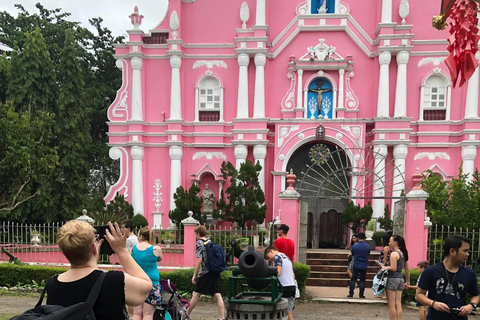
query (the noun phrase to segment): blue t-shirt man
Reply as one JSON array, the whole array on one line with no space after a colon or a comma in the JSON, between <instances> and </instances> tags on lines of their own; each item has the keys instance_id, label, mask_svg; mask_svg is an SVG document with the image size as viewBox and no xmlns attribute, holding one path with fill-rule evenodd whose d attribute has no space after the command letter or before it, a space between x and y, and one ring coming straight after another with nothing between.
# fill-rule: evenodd
<instances>
[{"instance_id":1,"label":"blue t-shirt man","mask_svg":"<svg viewBox=\"0 0 480 320\"><path fill-rule=\"evenodd\" d=\"M351 252L353 256L354 262L353 267L359 269L367 269L368 265L368 257L370 253L370 245L368 244L364 241L359 239L359 241L352 247Z\"/></svg>"},{"instance_id":2,"label":"blue t-shirt man","mask_svg":"<svg viewBox=\"0 0 480 320\"><path fill-rule=\"evenodd\" d=\"M351 252L353 256L353 270L349 288L349 293L347 297L353 297L355 285L356 281L358 277L360 278L359 289L359 298L365 298L364 294L365 288L366 277L366 273L368 265L368 257L370 253L370 245L365 242L365 233L359 233L358 236L359 241L352 247Z\"/></svg>"},{"instance_id":3,"label":"blue t-shirt man","mask_svg":"<svg viewBox=\"0 0 480 320\"><path fill-rule=\"evenodd\" d=\"M432 299L432 300L445 303L451 308L459 308L466 304L465 299L461 297L459 293L454 290L453 285L454 281L458 283L458 288L471 295L476 297L479 293L476 276L473 270L462 265L458 265L459 269L456 273L452 273L445 269L448 280L444 278L437 269L433 266L428 267L422 274L418 287L425 290L428 290L428 298ZM454 318L451 313L441 312L438 311L433 308L429 308L429 312L427 316L427 320L452 320L450 319L466 320L467 317L458 315ZM441 266L444 268L443 262L440 262Z\"/></svg>"}]
</instances>

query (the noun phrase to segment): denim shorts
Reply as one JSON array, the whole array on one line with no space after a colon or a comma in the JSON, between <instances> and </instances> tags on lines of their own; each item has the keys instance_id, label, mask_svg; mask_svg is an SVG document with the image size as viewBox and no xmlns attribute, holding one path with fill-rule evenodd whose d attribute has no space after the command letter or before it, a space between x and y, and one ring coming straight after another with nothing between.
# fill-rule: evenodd
<instances>
[{"instance_id":1,"label":"denim shorts","mask_svg":"<svg viewBox=\"0 0 480 320\"><path fill-rule=\"evenodd\" d=\"M397 291L403 291L404 289L404 279L402 278L388 278L387 284L386 286L386 290Z\"/></svg>"},{"instance_id":2,"label":"denim shorts","mask_svg":"<svg viewBox=\"0 0 480 320\"><path fill-rule=\"evenodd\" d=\"M286 310L289 311L293 311L294 307L295 298L293 297L287 297L289 298L284 298L288 300L288 305Z\"/></svg>"}]
</instances>

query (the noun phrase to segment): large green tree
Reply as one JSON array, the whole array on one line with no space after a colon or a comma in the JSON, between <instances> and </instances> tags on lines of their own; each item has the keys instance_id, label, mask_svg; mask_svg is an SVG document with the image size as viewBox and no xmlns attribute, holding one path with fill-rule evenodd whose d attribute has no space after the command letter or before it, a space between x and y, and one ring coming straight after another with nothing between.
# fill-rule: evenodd
<instances>
[{"instance_id":1,"label":"large green tree","mask_svg":"<svg viewBox=\"0 0 480 320\"><path fill-rule=\"evenodd\" d=\"M24 113L17 113L11 103L0 104L0 217L10 216L11 219L16 217L9 214L19 206L38 197L47 186L58 160L56 149L52 147L54 116L45 112L38 111L33 114Z\"/></svg>"},{"instance_id":2,"label":"large green tree","mask_svg":"<svg viewBox=\"0 0 480 320\"><path fill-rule=\"evenodd\" d=\"M430 194L426 201L426 207L427 213L433 223L446 226L461 228L480 228L480 174L476 169L471 179L468 179L468 175L464 173L460 166L458 175L449 181L445 181L430 170L425 173L422 180L422 188Z\"/></svg>"},{"instance_id":3,"label":"large green tree","mask_svg":"<svg viewBox=\"0 0 480 320\"><path fill-rule=\"evenodd\" d=\"M57 215L66 219L73 217L81 211L88 197L87 182L89 178L90 167L89 160L92 147L92 139L90 135L89 108L87 103L84 83L77 52L78 52L73 30L67 29L64 46L60 56L58 75L59 93L56 109L56 124L55 128L56 136L55 144L57 148L60 160L60 165L54 173L53 191L52 195L55 199L54 204L61 215Z\"/></svg>"},{"instance_id":4,"label":"large green tree","mask_svg":"<svg viewBox=\"0 0 480 320\"><path fill-rule=\"evenodd\" d=\"M68 219L80 214L82 207L89 207L88 203L95 204L95 208L106 193L110 185L116 181L119 172L118 163L111 160L108 155L106 110L116 96L116 90L121 86L121 72L115 65L113 44L121 42L123 38L114 38L109 30L102 26L102 18L91 18L93 32L83 27L77 22L67 20L70 14L58 9L49 10L38 3L34 13L27 12L21 5L16 5L18 15L14 16L6 12L0 12L0 41L13 48L13 52L7 53L12 59L0 58L0 102L12 101L16 111L28 110L34 116L37 110L43 110L57 120L58 124L52 123L51 132L55 134L50 141L50 147L58 150L60 164L51 178L44 180L41 194L17 206L13 215L20 220L39 222Z\"/></svg>"},{"instance_id":5,"label":"large green tree","mask_svg":"<svg viewBox=\"0 0 480 320\"><path fill-rule=\"evenodd\" d=\"M221 166L221 172L224 179L230 183L229 187L224 191L222 191L221 197L217 202L217 209L214 210L213 217L227 221L236 222L242 227L246 226L247 221L261 223L265 220L266 214L265 196L263 191L260 186L258 177L262 167L258 162L255 166L249 159L241 165L238 171L232 163L224 161Z\"/></svg>"},{"instance_id":6,"label":"large green tree","mask_svg":"<svg viewBox=\"0 0 480 320\"><path fill-rule=\"evenodd\" d=\"M197 220L203 225L206 219L206 215L201 213L201 209L203 201L201 197L199 197L200 188L196 184L192 184L188 190L186 190L181 186L177 188L173 196L176 208L174 210L170 210L169 214L169 218L179 227L182 220L188 217L188 211L192 211L193 213L192 217Z\"/></svg>"}]
</instances>

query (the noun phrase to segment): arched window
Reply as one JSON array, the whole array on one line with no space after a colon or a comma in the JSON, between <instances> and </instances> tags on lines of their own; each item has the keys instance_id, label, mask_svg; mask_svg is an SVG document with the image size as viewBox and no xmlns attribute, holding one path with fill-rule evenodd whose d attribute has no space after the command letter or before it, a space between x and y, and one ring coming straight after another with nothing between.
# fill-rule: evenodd
<instances>
[{"instance_id":1,"label":"arched window","mask_svg":"<svg viewBox=\"0 0 480 320\"><path fill-rule=\"evenodd\" d=\"M223 88L218 78L211 74L205 76L200 80L196 89L196 117L195 121L223 121Z\"/></svg>"},{"instance_id":2,"label":"arched window","mask_svg":"<svg viewBox=\"0 0 480 320\"><path fill-rule=\"evenodd\" d=\"M421 105L419 119L421 121L449 120L450 116L450 112L451 86L447 76L442 73L433 73L426 78L421 88Z\"/></svg>"}]
</instances>

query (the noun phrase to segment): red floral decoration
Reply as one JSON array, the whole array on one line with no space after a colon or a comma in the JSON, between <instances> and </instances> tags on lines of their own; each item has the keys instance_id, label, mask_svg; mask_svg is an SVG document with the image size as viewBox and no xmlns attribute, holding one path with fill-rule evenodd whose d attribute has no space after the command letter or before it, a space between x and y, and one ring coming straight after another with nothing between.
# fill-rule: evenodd
<instances>
[{"instance_id":1,"label":"red floral decoration","mask_svg":"<svg viewBox=\"0 0 480 320\"><path fill-rule=\"evenodd\" d=\"M450 53L445 62L450 72L454 88L457 83L461 86L472 76L478 65L478 61L475 55L478 50L478 42L480 38L477 31L479 31L477 14L478 10L477 0L452 0L445 4L442 2L442 15L438 17L434 18L434 22L440 18L448 23L450 36L447 40L450 43L447 49Z\"/></svg>"}]
</instances>

